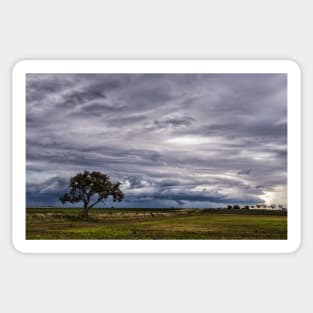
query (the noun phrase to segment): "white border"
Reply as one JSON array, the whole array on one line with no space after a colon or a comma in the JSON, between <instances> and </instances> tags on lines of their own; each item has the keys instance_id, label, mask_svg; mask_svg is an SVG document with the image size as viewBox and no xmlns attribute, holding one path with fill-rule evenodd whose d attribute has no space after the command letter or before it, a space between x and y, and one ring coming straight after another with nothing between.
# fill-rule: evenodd
<instances>
[{"instance_id":1,"label":"white border","mask_svg":"<svg viewBox=\"0 0 313 313\"><path fill-rule=\"evenodd\" d=\"M295 251L300 245L301 239L301 86L301 72L299 67L295 62L287 60L24 60L17 63L13 69L13 98L12 135L13 140L12 149L12 158L13 162L12 175L12 238L14 247L20 252L27 253L287 253ZM26 191L25 163L25 128L26 90L25 73L288 73L288 79L288 217L288 240L282 240L25 240L26 203L25 198Z\"/></svg>"}]
</instances>

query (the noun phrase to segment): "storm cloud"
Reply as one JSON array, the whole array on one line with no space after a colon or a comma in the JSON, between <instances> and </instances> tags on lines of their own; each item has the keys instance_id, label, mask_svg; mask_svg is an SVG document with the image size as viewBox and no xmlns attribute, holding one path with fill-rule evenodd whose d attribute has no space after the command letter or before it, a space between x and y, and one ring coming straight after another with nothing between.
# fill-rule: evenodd
<instances>
[{"instance_id":1,"label":"storm cloud","mask_svg":"<svg viewBox=\"0 0 313 313\"><path fill-rule=\"evenodd\" d=\"M95 170L107 173L112 179L122 182L121 187L125 194L125 200L118 206L129 207L219 207L231 204L273 203L286 205L287 173L287 75L283 74L26 74L27 123L27 206L60 205L58 198L66 189L70 176L85 170Z\"/></svg>"}]
</instances>

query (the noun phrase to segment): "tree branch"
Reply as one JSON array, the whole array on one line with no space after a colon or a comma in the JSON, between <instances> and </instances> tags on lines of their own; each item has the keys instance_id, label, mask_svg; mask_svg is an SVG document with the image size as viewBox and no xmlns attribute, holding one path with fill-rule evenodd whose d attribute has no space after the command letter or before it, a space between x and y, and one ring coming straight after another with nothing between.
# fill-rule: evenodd
<instances>
[{"instance_id":1,"label":"tree branch","mask_svg":"<svg viewBox=\"0 0 313 313\"><path fill-rule=\"evenodd\" d=\"M102 198L98 198L93 204L88 207L91 208L98 203L104 199Z\"/></svg>"}]
</instances>

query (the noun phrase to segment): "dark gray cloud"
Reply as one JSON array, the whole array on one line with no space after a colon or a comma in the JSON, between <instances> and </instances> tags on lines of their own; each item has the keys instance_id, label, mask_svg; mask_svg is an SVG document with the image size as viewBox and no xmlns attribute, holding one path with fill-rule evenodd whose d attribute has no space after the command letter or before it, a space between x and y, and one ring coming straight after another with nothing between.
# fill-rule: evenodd
<instances>
[{"instance_id":1,"label":"dark gray cloud","mask_svg":"<svg viewBox=\"0 0 313 313\"><path fill-rule=\"evenodd\" d=\"M139 207L215 207L234 203L243 204L266 202L286 203L287 165L287 78L285 74L28 74L26 79L27 93L27 205L60 205L57 198L65 189L70 176L82 170L99 170L107 173L115 180L120 180L126 197L121 206Z\"/></svg>"},{"instance_id":2,"label":"dark gray cloud","mask_svg":"<svg viewBox=\"0 0 313 313\"><path fill-rule=\"evenodd\" d=\"M238 172L238 175L249 175L251 171L250 169L245 169L247 170L242 170Z\"/></svg>"}]
</instances>

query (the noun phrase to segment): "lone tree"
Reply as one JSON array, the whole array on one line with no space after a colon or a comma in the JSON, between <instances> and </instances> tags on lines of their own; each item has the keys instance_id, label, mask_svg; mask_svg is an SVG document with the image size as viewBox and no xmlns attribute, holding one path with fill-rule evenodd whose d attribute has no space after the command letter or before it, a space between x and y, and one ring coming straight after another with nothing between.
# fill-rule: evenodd
<instances>
[{"instance_id":1,"label":"lone tree","mask_svg":"<svg viewBox=\"0 0 313 313\"><path fill-rule=\"evenodd\" d=\"M106 175L100 172L95 172L84 171L83 173L79 173L70 178L69 191L59 198L62 203L68 202L72 203L83 202L84 205L83 216L88 221L88 214L89 210L97 204L102 202L110 196L112 196L114 202L118 201L119 202L124 198L124 194L119 187L121 182L113 183L111 182L109 176Z\"/></svg>"}]
</instances>

